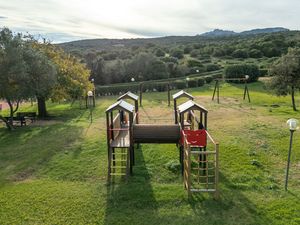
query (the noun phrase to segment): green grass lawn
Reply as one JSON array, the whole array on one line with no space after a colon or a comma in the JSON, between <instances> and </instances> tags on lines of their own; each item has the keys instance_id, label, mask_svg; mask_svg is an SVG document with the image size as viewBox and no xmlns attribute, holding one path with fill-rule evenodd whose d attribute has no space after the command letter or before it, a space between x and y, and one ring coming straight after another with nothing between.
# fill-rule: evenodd
<instances>
[{"instance_id":1,"label":"green grass lawn","mask_svg":"<svg viewBox=\"0 0 300 225\"><path fill-rule=\"evenodd\" d=\"M115 101L116 97L99 98L93 114L94 122L89 123L89 110L79 109L79 104L55 104L49 103L48 108L53 120L37 122L10 132L0 127L0 224L120 224L124 225L143 224L276 224L300 224L300 132L295 133L288 193L283 190L289 138L289 132L285 124L287 119L292 117L299 118L299 112L292 111L289 97L278 97L268 94L262 82L249 85L251 103L242 100L243 85L222 84L220 91L220 104L211 101L213 85L188 90L196 97L196 101L208 109L208 128L213 137L220 142L220 186L221 198L217 202L210 194L193 194L191 199L187 199L187 193L184 189L178 165L178 150L174 144L149 145L143 144L141 150L136 150L136 163L133 176L127 181L118 179L111 185L106 184L107 168L107 158L105 120L105 109ZM143 97L143 110L149 112L165 112L170 117L173 108L167 106L167 93L146 93ZM31 110L35 107L23 106L20 110ZM299 95L296 102L300 107ZM281 107L272 107L275 103Z\"/></svg>"}]
</instances>

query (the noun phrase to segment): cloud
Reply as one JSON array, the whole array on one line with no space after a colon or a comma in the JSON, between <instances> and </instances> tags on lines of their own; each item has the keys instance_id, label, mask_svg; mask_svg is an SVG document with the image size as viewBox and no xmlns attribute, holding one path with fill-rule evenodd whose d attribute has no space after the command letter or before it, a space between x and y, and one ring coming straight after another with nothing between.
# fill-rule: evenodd
<instances>
[{"instance_id":1,"label":"cloud","mask_svg":"<svg viewBox=\"0 0 300 225\"><path fill-rule=\"evenodd\" d=\"M89 38L121 38L144 37L153 37L171 35L193 35L208 31L212 29L217 28L239 31L256 28L281 26L293 29L299 29L299 23L300 17L297 11L300 7L300 1L296 0L266 0L262 1L248 0L239 1L235 0L151 0L84 0L46 0L42 1L28 0L20 1L18 0L0 1L0 15L6 15L0 17L2 19L1 26L7 26L12 29L18 31L26 31L43 35L56 42L78 39Z\"/></svg>"}]
</instances>

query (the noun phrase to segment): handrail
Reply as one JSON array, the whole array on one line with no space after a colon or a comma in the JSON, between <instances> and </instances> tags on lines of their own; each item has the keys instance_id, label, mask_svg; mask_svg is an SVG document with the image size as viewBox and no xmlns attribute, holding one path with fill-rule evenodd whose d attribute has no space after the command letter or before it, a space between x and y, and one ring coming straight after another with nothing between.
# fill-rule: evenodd
<instances>
[{"instance_id":1,"label":"handrail","mask_svg":"<svg viewBox=\"0 0 300 225\"><path fill-rule=\"evenodd\" d=\"M133 124L136 124L136 120L138 115L138 112L135 112L133 119Z\"/></svg>"},{"instance_id":2,"label":"handrail","mask_svg":"<svg viewBox=\"0 0 300 225\"><path fill-rule=\"evenodd\" d=\"M208 137L214 145L218 145L219 143L212 138L212 137L208 132L207 130L206 132Z\"/></svg>"},{"instance_id":3,"label":"handrail","mask_svg":"<svg viewBox=\"0 0 300 225\"><path fill-rule=\"evenodd\" d=\"M111 129L110 127L109 131L127 131L130 129L128 128L115 128Z\"/></svg>"}]
</instances>

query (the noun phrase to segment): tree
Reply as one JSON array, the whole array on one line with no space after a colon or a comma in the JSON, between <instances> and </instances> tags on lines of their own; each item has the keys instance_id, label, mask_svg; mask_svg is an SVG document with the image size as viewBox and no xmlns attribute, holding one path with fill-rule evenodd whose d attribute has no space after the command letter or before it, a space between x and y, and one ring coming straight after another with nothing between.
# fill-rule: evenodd
<instances>
[{"instance_id":1,"label":"tree","mask_svg":"<svg viewBox=\"0 0 300 225\"><path fill-rule=\"evenodd\" d=\"M24 58L27 64L27 68L28 78L26 84L29 88L29 94L36 97L38 104L38 113L39 117L43 118L48 117L46 107L46 101L51 95L53 89L58 81L56 68L43 52L36 48L32 47L31 43L27 43L26 48L24 52Z\"/></svg>"},{"instance_id":2,"label":"tree","mask_svg":"<svg viewBox=\"0 0 300 225\"><path fill-rule=\"evenodd\" d=\"M18 110L20 101L24 100L29 96L28 92L28 88L25 84L27 79L26 64L23 57L23 53L22 36L18 34L14 36L8 28L3 28L0 33L0 97L6 100L10 108L10 122L5 121L8 128L12 128L13 122L13 117L14 113ZM2 116L1 118L3 121L4 119Z\"/></svg>"},{"instance_id":3,"label":"tree","mask_svg":"<svg viewBox=\"0 0 300 225\"><path fill-rule=\"evenodd\" d=\"M287 54L278 59L278 61L274 63L270 71L270 75L274 77L271 82L271 87L275 92L278 96L285 96L291 93L292 106L294 111L297 111L295 100L295 91L300 88L300 48L290 48Z\"/></svg>"},{"instance_id":4,"label":"tree","mask_svg":"<svg viewBox=\"0 0 300 225\"><path fill-rule=\"evenodd\" d=\"M184 57L184 53L181 49L177 48L173 49L172 48L171 54L172 56L178 58L178 59L182 59Z\"/></svg>"},{"instance_id":5,"label":"tree","mask_svg":"<svg viewBox=\"0 0 300 225\"><path fill-rule=\"evenodd\" d=\"M47 61L44 61L44 69L48 67L48 73L41 73L49 82L49 90L45 85L42 80L38 80L41 82L39 85L45 87L39 95L41 95L40 102L38 96L38 108L42 110L39 112L39 116L43 117L47 116L46 104L46 100L51 97L52 100L57 101L64 99L75 99L82 96L86 96L87 91L92 89L91 85L93 85L89 81L90 71L74 57L66 53L61 49L49 43L45 43L41 44L36 41L32 41L31 44L33 48L43 53L48 59L55 67L56 71L52 71L47 64ZM52 82L54 77L56 78L56 82Z\"/></svg>"}]
</instances>

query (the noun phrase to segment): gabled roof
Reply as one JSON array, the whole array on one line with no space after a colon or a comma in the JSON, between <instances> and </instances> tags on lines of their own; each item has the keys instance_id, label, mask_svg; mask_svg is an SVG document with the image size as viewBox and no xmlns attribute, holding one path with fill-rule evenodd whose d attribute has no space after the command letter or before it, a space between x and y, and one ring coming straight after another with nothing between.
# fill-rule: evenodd
<instances>
[{"instance_id":1,"label":"gabled roof","mask_svg":"<svg viewBox=\"0 0 300 225\"><path fill-rule=\"evenodd\" d=\"M117 102L107 108L106 112L110 112L114 110L122 110L126 111L130 113L133 113L134 109L134 106L130 104L123 100L121 100Z\"/></svg>"},{"instance_id":2,"label":"gabled roof","mask_svg":"<svg viewBox=\"0 0 300 225\"><path fill-rule=\"evenodd\" d=\"M134 100L134 101L138 101L138 99L139 97L131 92L129 90L128 92L120 96L117 100L125 99L129 99L127 98Z\"/></svg>"},{"instance_id":3,"label":"gabled roof","mask_svg":"<svg viewBox=\"0 0 300 225\"><path fill-rule=\"evenodd\" d=\"M186 97L190 99L191 100L195 99L194 98L191 94L188 93L183 90L182 90L178 92L174 94L173 93L173 98L174 100L179 98L182 97Z\"/></svg>"},{"instance_id":4,"label":"gabled roof","mask_svg":"<svg viewBox=\"0 0 300 225\"><path fill-rule=\"evenodd\" d=\"M178 109L179 113L183 113L190 110L196 110L206 113L208 113L207 109L191 100L188 101L184 103L179 106L178 105Z\"/></svg>"}]
</instances>

